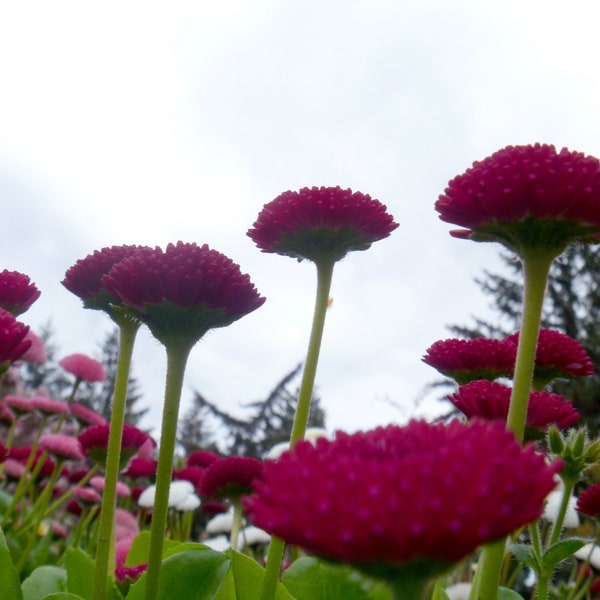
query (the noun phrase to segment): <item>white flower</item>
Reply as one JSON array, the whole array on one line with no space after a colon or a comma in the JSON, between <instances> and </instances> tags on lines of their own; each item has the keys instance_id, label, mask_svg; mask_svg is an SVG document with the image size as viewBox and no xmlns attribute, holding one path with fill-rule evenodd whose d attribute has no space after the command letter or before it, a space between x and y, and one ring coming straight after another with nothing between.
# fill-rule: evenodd
<instances>
[{"instance_id":1,"label":"white flower","mask_svg":"<svg viewBox=\"0 0 600 600\"><path fill-rule=\"evenodd\" d=\"M223 552L230 548L230 542L228 538L224 535L220 535L202 541L201 543L216 551Z\"/></svg>"},{"instance_id":2,"label":"white flower","mask_svg":"<svg viewBox=\"0 0 600 600\"><path fill-rule=\"evenodd\" d=\"M208 522L206 526L206 532L211 535L222 533L230 533L232 528L233 522L233 514L230 512L217 515Z\"/></svg>"},{"instance_id":3,"label":"white flower","mask_svg":"<svg viewBox=\"0 0 600 600\"><path fill-rule=\"evenodd\" d=\"M584 561L588 561L591 566L596 569L600 569L600 547L594 544L587 544L573 554L574 556L580 560Z\"/></svg>"},{"instance_id":4,"label":"white flower","mask_svg":"<svg viewBox=\"0 0 600 600\"><path fill-rule=\"evenodd\" d=\"M555 523L558 516L564 493L564 486L561 485L550 493L547 497L542 517L551 523ZM567 509L564 520L563 525L564 528L574 528L580 525L579 515L576 509L577 499L574 495L569 498Z\"/></svg>"},{"instance_id":5,"label":"white flower","mask_svg":"<svg viewBox=\"0 0 600 600\"><path fill-rule=\"evenodd\" d=\"M191 512L195 510L200 506L201 502L199 497L194 493L192 493L184 498L184 499L173 507L177 510L183 512Z\"/></svg>"},{"instance_id":6,"label":"white flower","mask_svg":"<svg viewBox=\"0 0 600 600\"><path fill-rule=\"evenodd\" d=\"M183 503L189 495L194 494L195 490L193 484L186 480L177 480L170 483L168 505L171 508L177 508L179 504Z\"/></svg>"},{"instance_id":7,"label":"white flower","mask_svg":"<svg viewBox=\"0 0 600 600\"><path fill-rule=\"evenodd\" d=\"M250 546L258 544L267 544L270 542L271 536L264 530L254 526L248 526L241 531L241 535L243 540L246 545Z\"/></svg>"},{"instance_id":8,"label":"white flower","mask_svg":"<svg viewBox=\"0 0 600 600\"><path fill-rule=\"evenodd\" d=\"M195 510L200 504L200 500L196 494L193 484L186 480L178 480L172 482L169 489L169 493L168 506L177 510L185 512ZM152 509L155 503L156 485L149 485L141 494L138 499L139 506L146 508Z\"/></svg>"},{"instance_id":9,"label":"white flower","mask_svg":"<svg viewBox=\"0 0 600 600\"><path fill-rule=\"evenodd\" d=\"M156 485L151 485L142 492L138 498L138 505L144 508L153 508L155 499Z\"/></svg>"},{"instance_id":10,"label":"white flower","mask_svg":"<svg viewBox=\"0 0 600 600\"><path fill-rule=\"evenodd\" d=\"M323 437L329 439L333 439L325 429L319 428L307 428L304 439L314 444L318 439ZM277 460L285 451L289 449L289 442L282 442L273 446L268 452L266 456L266 460Z\"/></svg>"},{"instance_id":11,"label":"white flower","mask_svg":"<svg viewBox=\"0 0 600 600\"><path fill-rule=\"evenodd\" d=\"M469 600L471 589L471 583L461 582L447 587L445 590L446 594L450 600Z\"/></svg>"}]
</instances>

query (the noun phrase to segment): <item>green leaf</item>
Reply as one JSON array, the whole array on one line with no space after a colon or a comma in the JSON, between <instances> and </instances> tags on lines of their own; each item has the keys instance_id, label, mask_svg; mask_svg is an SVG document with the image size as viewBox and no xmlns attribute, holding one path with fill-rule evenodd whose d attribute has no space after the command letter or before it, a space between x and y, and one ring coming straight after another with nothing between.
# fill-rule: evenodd
<instances>
[{"instance_id":1,"label":"green leaf","mask_svg":"<svg viewBox=\"0 0 600 600\"><path fill-rule=\"evenodd\" d=\"M230 586L230 590L234 593L233 583L229 574L231 560L222 553L216 552L204 546L196 545L201 547L176 553L163 560L160 581L159 600L173 600L177 599L194 600L216 600L222 586ZM126 600L143 600L146 576L144 574L131 586ZM235 600L235 594L221 597Z\"/></svg>"},{"instance_id":2,"label":"green leaf","mask_svg":"<svg viewBox=\"0 0 600 600\"><path fill-rule=\"evenodd\" d=\"M283 578L283 584L292 595L298 600L337 600L341 598L351 598L355 600L391 600L390 592L384 584L366 578L350 568L345 566L330 564L311 557L302 557L294 562L286 571Z\"/></svg>"},{"instance_id":3,"label":"green leaf","mask_svg":"<svg viewBox=\"0 0 600 600\"><path fill-rule=\"evenodd\" d=\"M125 565L129 567L143 564L148 562L150 539L150 531L146 530L141 532L136 536L128 553ZM173 540L165 539L163 545L163 558L167 557L182 551L198 549L204 549L211 550L203 544L195 542L180 542Z\"/></svg>"},{"instance_id":4,"label":"green leaf","mask_svg":"<svg viewBox=\"0 0 600 600\"><path fill-rule=\"evenodd\" d=\"M57 592L45 596L40 600L84 600L86 599L78 595L67 592Z\"/></svg>"},{"instance_id":5,"label":"green leaf","mask_svg":"<svg viewBox=\"0 0 600 600\"><path fill-rule=\"evenodd\" d=\"M37 600L53 593L67 591L67 575L65 570L55 566L45 565L37 568L24 580L22 586L23 600Z\"/></svg>"},{"instance_id":6,"label":"green leaf","mask_svg":"<svg viewBox=\"0 0 600 600\"><path fill-rule=\"evenodd\" d=\"M544 553L542 559L542 563L545 569L552 570L561 562L574 554L574 553L592 540L582 538L574 537L568 539L562 540L549 547Z\"/></svg>"},{"instance_id":7,"label":"green leaf","mask_svg":"<svg viewBox=\"0 0 600 600\"><path fill-rule=\"evenodd\" d=\"M532 547L530 545L521 543L516 543L509 546L509 551L517 560L522 562L532 568L536 573L540 573L541 567Z\"/></svg>"},{"instance_id":8,"label":"green leaf","mask_svg":"<svg viewBox=\"0 0 600 600\"><path fill-rule=\"evenodd\" d=\"M228 600L233 597L236 600L255 600L260 597L262 583L265 571L258 563L247 556L238 552L228 551L228 554L231 558L231 567L230 572L234 586L235 596L223 596L223 600ZM294 600L294 598L283 585L278 584L275 596L276 600Z\"/></svg>"},{"instance_id":9,"label":"green leaf","mask_svg":"<svg viewBox=\"0 0 600 600\"><path fill-rule=\"evenodd\" d=\"M498 588L497 600L524 600L522 596L515 591L511 589L503 587Z\"/></svg>"},{"instance_id":10,"label":"green leaf","mask_svg":"<svg viewBox=\"0 0 600 600\"><path fill-rule=\"evenodd\" d=\"M2 600L22 600L23 596L22 594L20 580L17 572L12 560L10 552L8 548L4 534L0 528L0 590L2 590Z\"/></svg>"},{"instance_id":11,"label":"green leaf","mask_svg":"<svg viewBox=\"0 0 600 600\"><path fill-rule=\"evenodd\" d=\"M79 595L84 598L91 598L93 594L93 584L94 580L95 564L91 557L82 549L70 547L65 554L65 563L67 575L67 591L73 594ZM115 584L109 588L109 592L108 596L109 600L118 600L122 597Z\"/></svg>"}]
</instances>

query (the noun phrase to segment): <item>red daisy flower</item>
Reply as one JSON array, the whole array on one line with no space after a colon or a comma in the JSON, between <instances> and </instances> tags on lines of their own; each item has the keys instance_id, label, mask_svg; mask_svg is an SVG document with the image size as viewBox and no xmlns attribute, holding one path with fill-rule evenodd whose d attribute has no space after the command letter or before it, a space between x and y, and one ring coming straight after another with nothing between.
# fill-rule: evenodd
<instances>
[{"instance_id":1,"label":"red daisy flower","mask_svg":"<svg viewBox=\"0 0 600 600\"><path fill-rule=\"evenodd\" d=\"M20 358L30 363L41 364L45 363L48 357L47 352L42 339L30 330L24 339L31 343L29 349Z\"/></svg>"},{"instance_id":2,"label":"red daisy flower","mask_svg":"<svg viewBox=\"0 0 600 600\"><path fill-rule=\"evenodd\" d=\"M204 245L180 242L168 245L164 252L160 248L139 250L129 257L116 264L102 280L103 285L128 308L147 324L155 337L164 343L174 338L187 339L194 343L204 335L209 329L228 325L261 306L266 300L259 295L249 276L241 273L239 266L226 256Z\"/></svg>"},{"instance_id":3,"label":"red daisy flower","mask_svg":"<svg viewBox=\"0 0 600 600\"><path fill-rule=\"evenodd\" d=\"M385 205L367 195L338 187L306 187L297 192L291 191L285 192L264 206L248 235L262 251L316 261L323 259L341 260L349 251L368 249L374 241L386 238L398 225L388 213Z\"/></svg>"},{"instance_id":4,"label":"red daisy flower","mask_svg":"<svg viewBox=\"0 0 600 600\"><path fill-rule=\"evenodd\" d=\"M509 146L498 151L453 179L436 203L435 207L443 221L459 225L467 229L451 232L453 236L481 241L498 241L520 254L520 249L539 246L556 249L558 255L572 241L595 241L600 231L600 161L594 157L563 149L558 153L553 145L537 144L524 146Z\"/></svg>"},{"instance_id":5,"label":"red daisy flower","mask_svg":"<svg viewBox=\"0 0 600 600\"><path fill-rule=\"evenodd\" d=\"M368 572L382 576L392 573L410 563L422 573L433 575L471 553L481 544L498 539L541 516L544 498L555 486L554 476L562 466L560 460L549 465L532 445L520 446L512 433L499 423L480 421L467 424L455 420L448 424L413 421L404 427L392 426L354 434L338 433L335 440L318 439L316 445L302 441L276 461L266 461L261 478L254 481L255 494L245 501L252 523L314 554L350 563Z\"/></svg>"},{"instance_id":6,"label":"red daisy flower","mask_svg":"<svg viewBox=\"0 0 600 600\"><path fill-rule=\"evenodd\" d=\"M108 273L115 264L143 247L132 245L122 245L103 248L95 251L84 258L79 260L71 267L67 271L62 285L82 300L85 308L100 310L113 314L113 305L119 305L117 298L110 294L102 282L102 277Z\"/></svg>"},{"instance_id":7,"label":"red daisy flower","mask_svg":"<svg viewBox=\"0 0 600 600\"><path fill-rule=\"evenodd\" d=\"M106 464L106 457L109 435L109 425L96 425L88 428L78 435L78 439L86 455L102 467ZM120 457L119 470L123 470L131 458L137 453L139 449L149 438L148 434L129 424L125 424L123 428L121 442L121 453Z\"/></svg>"},{"instance_id":8,"label":"red daisy flower","mask_svg":"<svg viewBox=\"0 0 600 600\"><path fill-rule=\"evenodd\" d=\"M88 407L78 402L72 402L69 406L69 411L77 420L80 424L85 426L92 425L106 425L107 421L104 417Z\"/></svg>"},{"instance_id":9,"label":"red daisy flower","mask_svg":"<svg viewBox=\"0 0 600 600\"><path fill-rule=\"evenodd\" d=\"M26 312L36 299L40 296L40 292L27 275L14 271L3 270L0 274L0 307L16 316Z\"/></svg>"},{"instance_id":10,"label":"red daisy flower","mask_svg":"<svg viewBox=\"0 0 600 600\"><path fill-rule=\"evenodd\" d=\"M0 401L0 424L8 426L12 425L16 417L14 413L8 408L4 402Z\"/></svg>"},{"instance_id":11,"label":"red daisy flower","mask_svg":"<svg viewBox=\"0 0 600 600\"><path fill-rule=\"evenodd\" d=\"M76 353L63 358L59 361L59 365L68 372L74 375L77 379L88 382L101 382L106 380L106 373L103 364L99 361L83 354Z\"/></svg>"},{"instance_id":12,"label":"red daisy flower","mask_svg":"<svg viewBox=\"0 0 600 600\"><path fill-rule=\"evenodd\" d=\"M35 406L31 398L11 395L6 395L3 400L6 406L10 408L14 412L18 415L20 415L34 411L36 407Z\"/></svg>"},{"instance_id":13,"label":"red daisy flower","mask_svg":"<svg viewBox=\"0 0 600 600\"><path fill-rule=\"evenodd\" d=\"M576 340L558 331L549 329L540 329L537 345L534 376L536 387L542 386L556 378L568 378L591 375L594 373L594 366L584 347ZM517 344L519 337L519 331L505 338Z\"/></svg>"},{"instance_id":14,"label":"red daisy flower","mask_svg":"<svg viewBox=\"0 0 600 600\"><path fill-rule=\"evenodd\" d=\"M263 462L255 458L247 457L232 456L217 460L207 468L198 486L198 491L201 496L208 498L218 498L237 499L252 492L252 481L259 476L263 467Z\"/></svg>"},{"instance_id":15,"label":"red daisy flower","mask_svg":"<svg viewBox=\"0 0 600 600\"><path fill-rule=\"evenodd\" d=\"M48 416L55 414L64 414L69 412L69 405L64 401L52 400L43 396L36 396L31 399L32 406L41 413Z\"/></svg>"},{"instance_id":16,"label":"red daisy flower","mask_svg":"<svg viewBox=\"0 0 600 600\"><path fill-rule=\"evenodd\" d=\"M4 444L0 441L0 463L4 462L8 456L8 451Z\"/></svg>"},{"instance_id":17,"label":"red daisy flower","mask_svg":"<svg viewBox=\"0 0 600 600\"><path fill-rule=\"evenodd\" d=\"M209 451L201 450L197 450L189 453L186 458L186 465L191 466L205 468L209 467L212 463L220 459L219 455Z\"/></svg>"},{"instance_id":18,"label":"red daisy flower","mask_svg":"<svg viewBox=\"0 0 600 600\"><path fill-rule=\"evenodd\" d=\"M9 312L0 308L0 374L7 370L11 363L21 358L31 345L31 341L26 339L29 327L20 322Z\"/></svg>"},{"instance_id":19,"label":"red daisy flower","mask_svg":"<svg viewBox=\"0 0 600 600\"><path fill-rule=\"evenodd\" d=\"M122 473L123 475L134 479L141 478L150 478L155 476L157 467L157 461L152 459L146 458L139 456L134 456L129 462L126 470Z\"/></svg>"},{"instance_id":20,"label":"red daisy flower","mask_svg":"<svg viewBox=\"0 0 600 600\"><path fill-rule=\"evenodd\" d=\"M514 370L517 348L516 344L511 340L500 340L484 338L468 339L448 339L438 341L428 348L422 360L446 376L452 378L460 384L464 384L474 380L487 379L491 381L503 376L511 376Z\"/></svg>"},{"instance_id":21,"label":"red daisy flower","mask_svg":"<svg viewBox=\"0 0 600 600\"><path fill-rule=\"evenodd\" d=\"M484 380L470 382L460 387L458 392L447 398L468 418L482 418L488 420L498 420L505 422L508 415L511 393L511 389L501 384ZM572 404L559 395L543 391L535 391L530 394L527 415L526 428L532 430L545 429L553 424L560 429L565 429L575 424L579 418L579 414Z\"/></svg>"},{"instance_id":22,"label":"red daisy flower","mask_svg":"<svg viewBox=\"0 0 600 600\"><path fill-rule=\"evenodd\" d=\"M579 495L576 509L581 512L592 517L596 517L600 515L600 482L590 486Z\"/></svg>"},{"instance_id":23,"label":"red daisy flower","mask_svg":"<svg viewBox=\"0 0 600 600\"><path fill-rule=\"evenodd\" d=\"M205 469L199 467L191 466L181 468L173 471L172 476L172 480L186 480L193 484L195 488L197 488L205 473Z\"/></svg>"}]
</instances>

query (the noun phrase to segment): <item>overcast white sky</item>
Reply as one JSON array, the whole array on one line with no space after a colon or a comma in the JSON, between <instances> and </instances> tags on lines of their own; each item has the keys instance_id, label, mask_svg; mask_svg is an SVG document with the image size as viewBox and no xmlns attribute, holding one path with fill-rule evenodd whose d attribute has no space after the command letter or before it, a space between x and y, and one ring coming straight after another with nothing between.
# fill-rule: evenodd
<instances>
[{"instance_id":1,"label":"overcast white sky","mask_svg":"<svg viewBox=\"0 0 600 600\"><path fill-rule=\"evenodd\" d=\"M364 253L353 253L337 266L317 382L330 427L352 430L407 419L423 386L437 376L419 360L430 343L448 336L447 324L469 322L469 314L488 315L487 302L473 282L485 267L498 268L498 247L452 239L432 207L449 180L475 161L508 144L546 142L600 156L600 36L600 3L596 0L418 1L239 0L162 2L54 2L1 3L0 8L0 195L3 214L2 267L27 272L43 294L23 319L35 329L51 317L63 355L78 352L94 353L111 323L103 314L81 309L80 302L59 284L69 266L96 248L122 243L163 244L179 240L206 243L236 260L268 299L262 308L226 329L211 331L192 353L184 390L183 411L195 388L230 412L240 413L240 404L264 398L279 379L305 357L316 279L313 265L259 252L245 234L263 205L285 190L315 185L339 185L368 193L386 204L401 227ZM138 338L133 372L144 384L145 402L153 407L145 426L159 423L164 373L164 351L145 333Z\"/></svg>"}]
</instances>

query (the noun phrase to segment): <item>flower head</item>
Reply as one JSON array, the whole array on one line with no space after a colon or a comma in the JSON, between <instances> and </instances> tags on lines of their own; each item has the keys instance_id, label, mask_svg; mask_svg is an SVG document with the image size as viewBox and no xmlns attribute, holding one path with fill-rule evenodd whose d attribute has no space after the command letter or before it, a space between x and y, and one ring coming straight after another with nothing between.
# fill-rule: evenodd
<instances>
[{"instance_id":1,"label":"flower head","mask_svg":"<svg viewBox=\"0 0 600 600\"><path fill-rule=\"evenodd\" d=\"M306 187L296 192L288 190L264 206L248 235L263 252L269 252L316 261L321 259L340 260L350 251L368 249L373 242L388 237L398 226L383 204L367 195L338 187Z\"/></svg>"},{"instance_id":2,"label":"flower head","mask_svg":"<svg viewBox=\"0 0 600 600\"><path fill-rule=\"evenodd\" d=\"M478 421L467 424L455 420L448 424L413 421L404 427L393 426L352 434L338 433L335 440L320 439L315 446L303 440L276 461L266 461L261 478L254 482L255 494L246 500L245 505L254 524L314 554L346 562L373 573L400 568L416 561L427 572L462 559L481 544L498 539L540 516L544 499L556 484L554 476L562 466L560 461L547 465L543 456L530 445L521 448L512 433L499 423Z\"/></svg>"},{"instance_id":3,"label":"flower head","mask_svg":"<svg viewBox=\"0 0 600 600\"><path fill-rule=\"evenodd\" d=\"M0 307L14 315L17 316L25 312L41 294L38 288L32 283L27 275L14 271L4 270L0 272Z\"/></svg>"},{"instance_id":4,"label":"flower head","mask_svg":"<svg viewBox=\"0 0 600 600\"><path fill-rule=\"evenodd\" d=\"M488 420L499 420L505 422L508 415L511 393L511 388L498 383L485 380L476 380L460 387L458 392L447 398L468 418L482 418ZM559 395L543 391L534 391L530 395L527 413L526 428L532 430L544 430L553 424L560 429L565 429L575 424L579 418L579 414L572 404Z\"/></svg>"},{"instance_id":5,"label":"flower head","mask_svg":"<svg viewBox=\"0 0 600 600\"><path fill-rule=\"evenodd\" d=\"M106 373L103 365L101 362L86 355L77 353L65 357L58 362L63 369L72 374L79 380L90 382L101 382L106 380Z\"/></svg>"},{"instance_id":6,"label":"flower head","mask_svg":"<svg viewBox=\"0 0 600 600\"><path fill-rule=\"evenodd\" d=\"M259 476L263 467L263 462L257 459L249 457L230 456L218 460L207 468L198 486L198 490L201 496L208 498L220 498L237 499L252 492L252 481Z\"/></svg>"},{"instance_id":7,"label":"flower head","mask_svg":"<svg viewBox=\"0 0 600 600\"><path fill-rule=\"evenodd\" d=\"M111 295L102 283L102 277L108 273L114 265L142 247L131 245L123 245L103 248L95 251L84 258L79 260L71 267L67 271L62 284L70 291L79 297L87 308L106 311L112 317L114 305L119 305L118 299Z\"/></svg>"},{"instance_id":8,"label":"flower head","mask_svg":"<svg viewBox=\"0 0 600 600\"><path fill-rule=\"evenodd\" d=\"M557 255L572 241L595 241L600 231L600 161L594 157L563 149L558 153L553 145L537 144L505 147L480 162L475 162L471 168L451 181L435 206L442 220L466 228L452 233L456 237L472 239L476 241L498 241L519 254L526 248L543 247L551 249Z\"/></svg>"},{"instance_id":9,"label":"flower head","mask_svg":"<svg viewBox=\"0 0 600 600\"><path fill-rule=\"evenodd\" d=\"M78 435L78 439L86 455L101 466L105 466L109 435L109 424L91 426ZM148 434L129 424L125 424L123 428L121 442L121 452L119 466L120 471L124 469L129 461L137 452L140 447L145 443L148 438Z\"/></svg>"},{"instance_id":10,"label":"flower head","mask_svg":"<svg viewBox=\"0 0 600 600\"><path fill-rule=\"evenodd\" d=\"M209 466L220 458L219 455L209 451L203 450L197 450L189 453L186 458L186 463L188 466L192 466L201 468L205 468Z\"/></svg>"},{"instance_id":11,"label":"flower head","mask_svg":"<svg viewBox=\"0 0 600 600\"><path fill-rule=\"evenodd\" d=\"M69 411L71 415L75 417L80 424L85 426L92 425L106 425L107 423L106 419L92 409L78 402L72 402L69 406Z\"/></svg>"},{"instance_id":12,"label":"flower head","mask_svg":"<svg viewBox=\"0 0 600 600\"><path fill-rule=\"evenodd\" d=\"M58 459L75 460L81 460L85 458L78 440L68 435L58 433L56 434L47 434L42 436L39 441L39 447Z\"/></svg>"},{"instance_id":13,"label":"flower head","mask_svg":"<svg viewBox=\"0 0 600 600\"><path fill-rule=\"evenodd\" d=\"M31 342L26 339L29 327L20 322L9 312L0 308L0 374L7 370L11 363L21 358L31 345Z\"/></svg>"},{"instance_id":14,"label":"flower head","mask_svg":"<svg viewBox=\"0 0 600 600\"><path fill-rule=\"evenodd\" d=\"M164 343L175 338L188 340L193 344L204 335L209 329L228 325L261 306L265 300L259 294L247 275L242 274L238 265L229 258L205 245L201 246L191 243L178 242L167 246L165 251L159 248L139 250L129 257L116 264L102 280L106 288L149 327L155 337Z\"/></svg>"},{"instance_id":15,"label":"flower head","mask_svg":"<svg viewBox=\"0 0 600 600\"><path fill-rule=\"evenodd\" d=\"M460 384L465 384L474 380L486 379L491 381L500 377L512 375L515 365L517 346L512 340L500 340L483 338L468 339L448 339L438 341L428 348L422 360L446 376L452 378Z\"/></svg>"},{"instance_id":16,"label":"flower head","mask_svg":"<svg viewBox=\"0 0 600 600\"><path fill-rule=\"evenodd\" d=\"M570 378L594 374L594 366L584 347L576 340L559 331L543 328L539 331L535 361L534 379L537 387L542 386L556 378ZM519 331L505 339L518 344Z\"/></svg>"},{"instance_id":17,"label":"flower head","mask_svg":"<svg viewBox=\"0 0 600 600\"><path fill-rule=\"evenodd\" d=\"M600 515L600 483L595 483L584 490L579 496L577 504L577 510L589 516L596 517Z\"/></svg>"},{"instance_id":18,"label":"flower head","mask_svg":"<svg viewBox=\"0 0 600 600\"><path fill-rule=\"evenodd\" d=\"M30 342L30 347L20 358L30 363L41 364L46 363L48 356L43 340L33 332L30 330L25 337L25 340Z\"/></svg>"}]
</instances>

